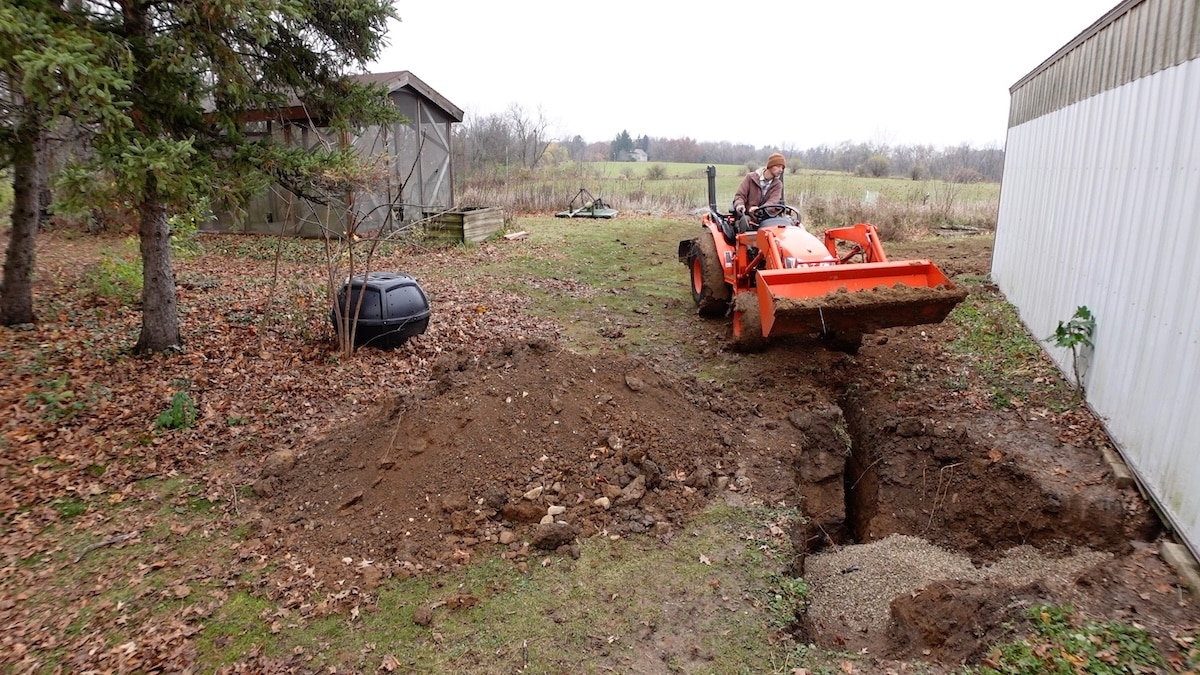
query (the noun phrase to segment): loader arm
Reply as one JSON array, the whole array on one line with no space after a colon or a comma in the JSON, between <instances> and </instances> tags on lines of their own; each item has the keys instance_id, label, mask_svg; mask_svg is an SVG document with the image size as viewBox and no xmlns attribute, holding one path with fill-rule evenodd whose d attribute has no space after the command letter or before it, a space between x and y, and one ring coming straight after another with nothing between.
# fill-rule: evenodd
<instances>
[{"instance_id":1,"label":"loader arm","mask_svg":"<svg viewBox=\"0 0 1200 675\"><path fill-rule=\"evenodd\" d=\"M828 229L824 235L825 246L833 257L840 257L837 248L838 241L845 241L855 244L861 248L865 254L867 263L888 262L887 257L879 240L878 234L874 226L863 223L859 223L849 227Z\"/></svg>"}]
</instances>

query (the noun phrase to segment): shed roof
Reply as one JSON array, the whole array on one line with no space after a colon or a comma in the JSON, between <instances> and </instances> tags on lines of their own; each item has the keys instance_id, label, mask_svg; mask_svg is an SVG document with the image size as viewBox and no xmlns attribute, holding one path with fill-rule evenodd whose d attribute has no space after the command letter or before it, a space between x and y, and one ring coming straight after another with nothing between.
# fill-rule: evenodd
<instances>
[{"instance_id":1,"label":"shed roof","mask_svg":"<svg viewBox=\"0 0 1200 675\"><path fill-rule=\"evenodd\" d=\"M408 70L379 73L371 73L352 76L355 80L364 84L379 84L385 86L390 93L403 89L409 88L434 103L445 112L455 122L463 122L464 112L422 80Z\"/></svg>"},{"instance_id":2,"label":"shed roof","mask_svg":"<svg viewBox=\"0 0 1200 675\"><path fill-rule=\"evenodd\" d=\"M423 81L408 71L394 71L382 73L371 73L350 75L349 79L368 85L383 85L389 94L406 89L411 90L443 111L452 122L462 122L464 115L463 111ZM248 111L241 116L246 121L279 120L310 120L309 112L299 98L293 95L286 106L279 108Z\"/></svg>"}]
</instances>

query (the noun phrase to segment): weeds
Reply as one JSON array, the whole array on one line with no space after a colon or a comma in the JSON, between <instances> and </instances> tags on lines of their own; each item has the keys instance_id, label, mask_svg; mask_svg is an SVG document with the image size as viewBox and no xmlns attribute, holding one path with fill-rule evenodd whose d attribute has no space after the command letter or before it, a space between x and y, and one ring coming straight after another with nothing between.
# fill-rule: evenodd
<instances>
[{"instance_id":1,"label":"weeds","mask_svg":"<svg viewBox=\"0 0 1200 675\"><path fill-rule=\"evenodd\" d=\"M188 428L194 425L197 419L197 410L195 405L188 393L184 391L179 391L174 394L169 408L160 413L155 423L157 428L175 430Z\"/></svg>"},{"instance_id":2,"label":"weeds","mask_svg":"<svg viewBox=\"0 0 1200 675\"><path fill-rule=\"evenodd\" d=\"M1164 671L1167 664L1144 629L1119 622L1083 621L1071 607L1036 605L1027 611L1035 632L1031 637L997 647L985 660L978 672L986 674L1031 675L1046 673L1090 673L1095 675Z\"/></svg>"},{"instance_id":3,"label":"weeds","mask_svg":"<svg viewBox=\"0 0 1200 675\"><path fill-rule=\"evenodd\" d=\"M52 501L50 505L64 521L81 515L87 511L88 507L86 503L81 500L74 498L62 498Z\"/></svg>"},{"instance_id":4,"label":"weeds","mask_svg":"<svg viewBox=\"0 0 1200 675\"><path fill-rule=\"evenodd\" d=\"M111 252L106 252L95 265L86 272L84 279L94 296L118 301L124 305L133 305L139 300L143 285L142 265L140 259L128 259Z\"/></svg>"},{"instance_id":5,"label":"weeds","mask_svg":"<svg viewBox=\"0 0 1200 675\"><path fill-rule=\"evenodd\" d=\"M27 395L26 403L32 407L42 407L42 418L50 422L60 422L70 419L87 408L86 402L80 399L75 391L70 385L70 376L65 374L57 378L44 380L39 383L40 390Z\"/></svg>"},{"instance_id":6,"label":"weeds","mask_svg":"<svg viewBox=\"0 0 1200 675\"><path fill-rule=\"evenodd\" d=\"M1071 406L1071 396L1057 370L1021 322L1014 308L996 291L984 285L971 282L971 294L951 313L949 320L959 327L959 336L949 347L963 362L963 372L972 371L980 378L989 393L991 405L996 408L1008 408L1023 405L1033 399L1052 408L1064 409Z\"/></svg>"},{"instance_id":7,"label":"weeds","mask_svg":"<svg viewBox=\"0 0 1200 675\"><path fill-rule=\"evenodd\" d=\"M785 628L796 622L798 616L806 604L810 589L809 585L803 578L793 577L777 573L770 578L772 588L768 593L768 600L769 624L776 628Z\"/></svg>"}]
</instances>

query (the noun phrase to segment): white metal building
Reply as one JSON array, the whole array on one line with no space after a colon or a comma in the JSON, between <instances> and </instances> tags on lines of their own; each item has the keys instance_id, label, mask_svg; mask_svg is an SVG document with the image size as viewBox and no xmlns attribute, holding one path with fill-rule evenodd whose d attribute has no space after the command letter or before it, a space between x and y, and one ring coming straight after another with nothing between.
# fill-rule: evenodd
<instances>
[{"instance_id":1,"label":"white metal building","mask_svg":"<svg viewBox=\"0 0 1200 675\"><path fill-rule=\"evenodd\" d=\"M1176 534L1195 555L1200 553L1200 309L1200 59L1200 0L1124 0L1013 87L993 265L993 278L1034 335L1044 339L1083 305L1095 316L1094 350L1085 355L1083 377L1089 405L1103 420L1123 456ZM1071 351L1047 343L1051 357L1072 378Z\"/></svg>"}]
</instances>

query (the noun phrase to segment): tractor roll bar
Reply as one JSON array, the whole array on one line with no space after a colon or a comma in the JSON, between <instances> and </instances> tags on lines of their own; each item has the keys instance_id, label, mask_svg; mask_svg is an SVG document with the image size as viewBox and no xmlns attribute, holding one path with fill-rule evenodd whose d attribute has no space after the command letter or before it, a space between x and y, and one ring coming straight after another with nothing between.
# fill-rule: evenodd
<instances>
[{"instance_id":1,"label":"tractor roll bar","mask_svg":"<svg viewBox=\"0 0 1200 675\"><path fill-rule=\"evenodd\" d=\"M717 207L716 184L716 167L710 164L706 169L709 205L712 212L719 215L720 213Z\"/></svg>"}]
</instances>

